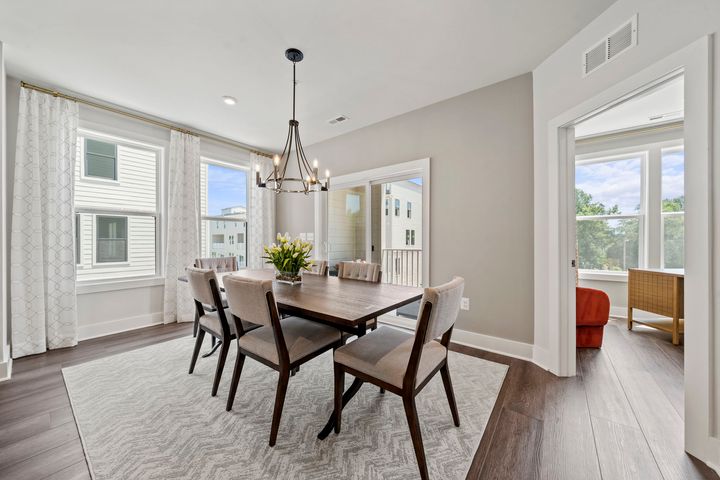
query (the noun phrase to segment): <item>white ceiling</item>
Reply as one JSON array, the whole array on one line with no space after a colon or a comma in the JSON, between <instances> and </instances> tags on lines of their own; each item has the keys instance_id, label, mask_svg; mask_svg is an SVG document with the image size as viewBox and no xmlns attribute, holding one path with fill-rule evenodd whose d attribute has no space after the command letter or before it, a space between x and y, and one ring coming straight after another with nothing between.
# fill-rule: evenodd
<instances>
[{"instance_id":1,"label":"white ceiling","mask_svg":"<svg viewBox=\"0 0 720 480\"><path fill-rule=\"evenodd\" d=\"M654 89L606 111L579 124L575 128L575 138L622 130L643 127L684 118L684 77L680 76Z\"/></svg>"},{"instance_id":2,"label":"white ceiling","mask_svg":"<svg viewBox=\"0 0 720 480\"><path fill-rule=\"evenodd\" d=\"M307 145L531 70L611 4L615 0L391 0L211 1L145 0L101 1L93 0L0 0L0 41L5 42L9 75L59 88L67 89L266 149L282 149L291 112L291 63L284 58L285 48L296 47L304 51L306 59L298 65L298 117L303 142ZM326 121L342 113L352 120L332 127ZM235 96L239 103L232 108L221 103L221 95Z\"/></svg>"}]
</instances>

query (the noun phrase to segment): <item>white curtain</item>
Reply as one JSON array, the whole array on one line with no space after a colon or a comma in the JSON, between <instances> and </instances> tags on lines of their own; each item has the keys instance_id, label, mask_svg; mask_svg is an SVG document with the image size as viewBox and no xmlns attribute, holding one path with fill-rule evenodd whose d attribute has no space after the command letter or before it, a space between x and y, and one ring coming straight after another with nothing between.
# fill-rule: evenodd
<instances>
[{"instance_id":1,"label":"white curtain","mask_svg":"<svg viewBox=\"0 0 720 480\"><path fill-rule=\"evenodd\" d=\"M164 323L192 321L194 317L193 303L186 283L178 281L178 277L184 275L184 268L193 264L199 252L199 190L200 150L199 137L172 130L168 167L168 204L167 245L165 262Z\"/></svg>"},{"instance_id":2,"label":"white curtain","mask_svg":"<svg viewBox=\"0 0 720 480\"><path fill-rule=\"evenodd\" d=\"M250 190L250 203L248 245L248 259L247 263L248 267L258 269L266 267L265 262L261 257L264 255L262 247L273 242L276 234L275 229L275 202L276 192L263 188L258 188L253 181ZM272 161L266 157L251 153L251 159L254 173L256 165L260 165L262 178L265 179L272 169Z\"/></svg>"},{"instance_id":3,"label":"white curtain","mask_svg":"<svg viewBox=\"0 0 720 480\"><path fill-rule=\"evenodd\" d=\"M21 88L20 98L12 207L10 262L10 276L12 356L16 358L77 344L76 278L74 220L74 169L76 153L78 121L78 105L74 102L28 89Z\"/></svg>"}]
</instances>

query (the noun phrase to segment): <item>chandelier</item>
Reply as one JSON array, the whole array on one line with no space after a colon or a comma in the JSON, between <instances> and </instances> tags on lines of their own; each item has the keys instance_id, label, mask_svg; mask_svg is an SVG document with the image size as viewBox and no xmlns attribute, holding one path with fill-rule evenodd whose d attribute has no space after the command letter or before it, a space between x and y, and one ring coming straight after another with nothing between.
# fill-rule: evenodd
<instances>
[{"instance_id":1,"label":"chandelier","mask_svg":"<svg viewBox=\"0 0 720 480\"><path fill-rule=\"evenodd\" d=\"M258 187L270 189L278 193L284 192L291 193L303 193L307 194L313 192L327 191L329 187L329 171L325 170L325 178L321 180L318 174L318 162L316 158L311 165L306 158L299 135L299 123L295 118L296 65L303 59L303 54L299 49L291 48L285 51L285 57L293 63L293 85L292 118L289 122L289 128L284 148L281 155L275 155L273 159L273 169L263 181L258 164L256 168L256 183ZM291 163L297 163L297 173L293 174L294 167L291 167L291 173L287 173ZM291 159L293 152L295 159Z\"/></svg>"}]
</instances>

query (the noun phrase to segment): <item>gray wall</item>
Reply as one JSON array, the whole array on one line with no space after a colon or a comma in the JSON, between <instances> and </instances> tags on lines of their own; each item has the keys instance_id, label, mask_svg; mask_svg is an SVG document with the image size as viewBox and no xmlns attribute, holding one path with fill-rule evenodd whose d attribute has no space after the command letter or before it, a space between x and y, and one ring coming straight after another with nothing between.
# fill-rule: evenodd
<instances>
[{"instance_id":1,"label":"gray wall","mask_svg":"<svg viewBox=\"0 0 720 480\"><path fill-rule=\"evenodd\" d=\"M322 169L329 168L332 175L340 175L427 157L431 157L430 278L431 284L440 284L459 274L466 279L465 296L470 297L471 311L461 311L457 327L464 330L529 343L533 342L533 93L531 74L525 74L349 133L305 148L308 157L320 159ZM279 195L277 210L277 229L295 234L313 231L313 200L300 195Z\"/></svg>"}]
</instances>

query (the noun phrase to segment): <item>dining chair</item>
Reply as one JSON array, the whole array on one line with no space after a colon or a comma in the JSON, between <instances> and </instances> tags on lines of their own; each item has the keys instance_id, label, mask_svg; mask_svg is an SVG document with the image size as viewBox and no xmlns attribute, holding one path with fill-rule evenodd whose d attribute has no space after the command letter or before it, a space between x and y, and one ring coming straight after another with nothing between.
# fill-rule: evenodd
<instances>
[{"instance_id":1,"label":"dining chair","mask_svg":"<svg viewBox=\"0 0 720 480\"><path fill-rule=\"evenodd\" d=\"M382 268L380 264L374 263L357 262L349 261L345 261L337 263L338 278L369 282L374 283L380 283L382 275ZM377 327L377 317L367 321L366 328L374 331Z\"/></svg>"},{"instance_id":2,"label":"dining chair","mask_svg":"<svg viewBox=\"0 0 720 480\"><path fill-rule=\"evenodd\" d=\"M237 263L237 258L233 256L228 257L215 257L195 258L194 267L204 269L209 269L219 273L229 272L238 270ZM194 321L193 330L193 337L197 337L198 325L198 318L196 314ZM205 305L206 310L212 311L214 307L210 305ZM215 337L212 337L212 346L215 347ZM226 308L227 305L223 298L223 304Z\"/></svg>"},{"instance_id":3,"label":"dining chair","mask_svg":"<svg viewBox=\"0 0 720 480\"><path fill-rule=\"evenodd\" d=\"M221 340L222 342L213 383L211 396L216 396L218 388L231 342L236 336L236 322L229 323L227 317L229 313L223 306L215 271L208 269L203 269L192 267L187 267L186 272L190 288L195 304L198 320L199 329L194 348L189 370L189 374L193 373L204 337L206 333ZM242 331L252 331L260 326L247 322L242 322ZM212 306L214 311L206 311L205 306Z\"/></svg>"},{"instance_id":4,"label":"dining chair","mask_svg":"<svg viewBox=\"0 0 720 480\"><path fill-rule=\"evenodd\" d=\"M451 281L438 287L424 289L415 335L391 328L383 327L337 349L334 354L334 392L335 432L339 433L341 428L342 400L344 385L344 374L348 373L363 381L370 382L402 397L421 478L427 480L428 474L420 427L418 419L415 398L439 370L440 371L455 427L459 427L460 422L450 376L447 355L452 332L460 307L464 284L464 278L456 277Z\"/></svg>"},{"instance_id":5,"label":"dining chair","mask_svg":"<svg viewBox=\"0 0 720 480\"><path fill-rule=\"evenodd\" d=\"M304 273L315 275L323 276L327 276L328 272L328 264L327 260L319 260L321 261L316 261L313 265L310 270L309 270Z\"/></svg>"},{"instance_id":6,"label":"dining chair","mask_svg":"<svg viewBox=\"0 0 720 480\"><path fill-rule=\"evenodd\" d=\"M245 278L234 276L225 278L224 284L231 314L236 326L238 350L226 407L229 412L232 408L245 359L249 357L279 372L279 377L272 420L269 446L275 445L289 379L291 371L319 355L342 344L341 331L327 325L295 317L287 317L281 320L272 288L272 281ZM244 327L247 322L263 325L259 328L247 332Z\"/></svg>"}]
</instances>

